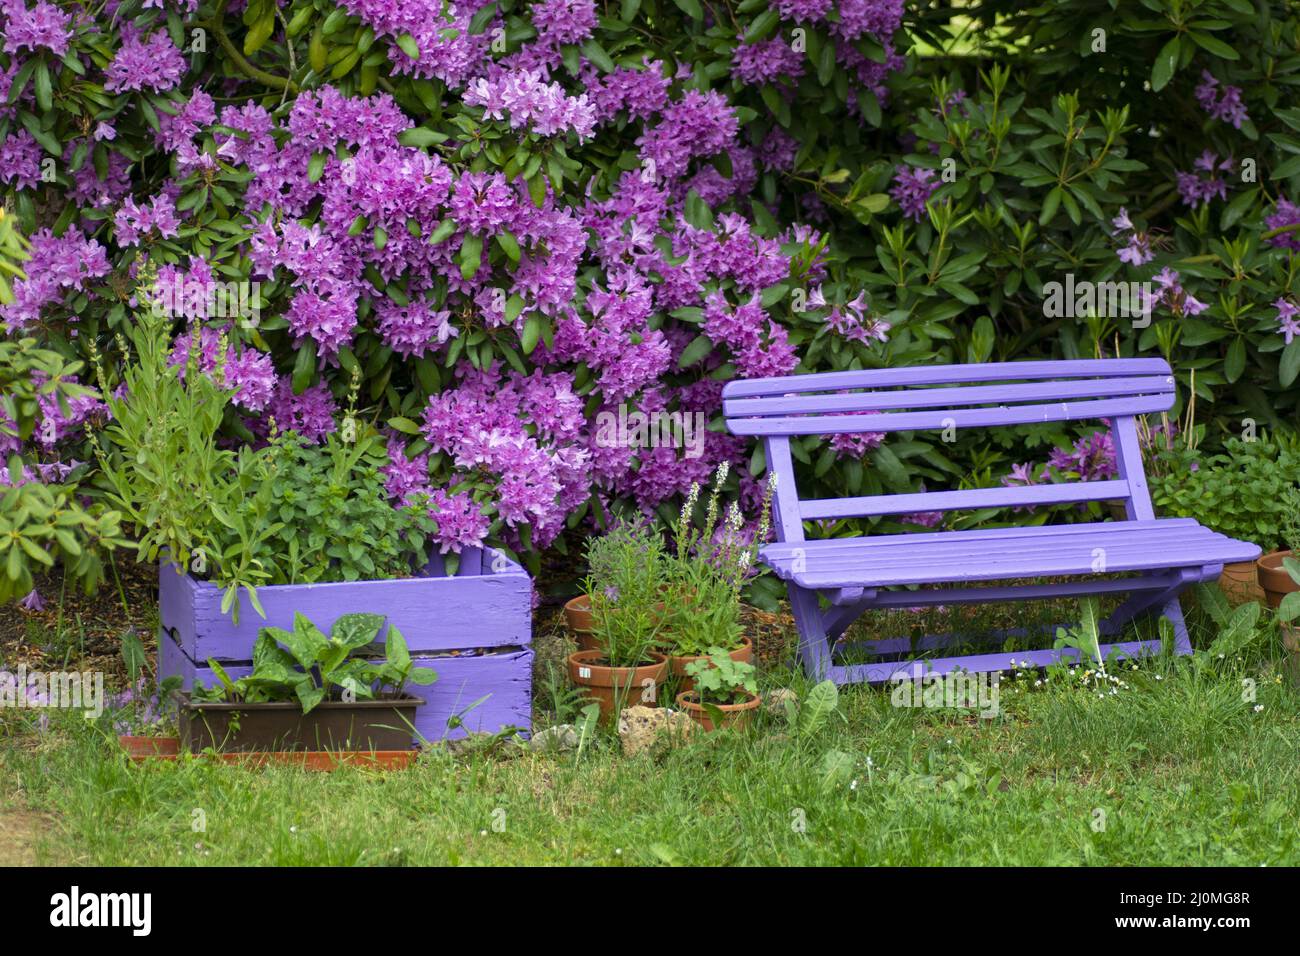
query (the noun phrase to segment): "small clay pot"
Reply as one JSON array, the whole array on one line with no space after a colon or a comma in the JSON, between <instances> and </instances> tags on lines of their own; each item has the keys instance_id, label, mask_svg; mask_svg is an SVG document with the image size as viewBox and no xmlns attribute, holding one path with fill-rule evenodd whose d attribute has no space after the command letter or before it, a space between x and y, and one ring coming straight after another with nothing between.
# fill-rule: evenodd
<instances>
[{"instance_id":1,"label":"small clay pot","mask_svg":"<svg viewBox=\"0 0 1300 956\"><path fill-rule=\"evenodd\" d=\"M581 641L580 635L591 632L593 628L593 621L590 600L588 595L582 594L569 600L564 606L564 611L568 628Z\"/></svg>"},{"instance_id":2,"label":"small clay pot","mask_svg":"<svg viewBox=\"0 0 1300 956\"><path fill-rule=\"evenodd\" d=\"M1255 561L1248 562L1236 562L1225 564L1219 582L1219 586L1232 605L1244 604L1251 601L1262 602L1265 596L1263 590L1260 586L1258 572Z\"/></svg>"},{"instance_id":3,"label":"small clay pot","mask_svg":"<svg viewBox=\"0 0 1300 956\"><path fill-rule=\"evenodd\" d=\"M694 679L687 674L686 667L695 660L706 660L709 655L695 655L683 656L671 655L669 659L669 668L672 675L680 681L679 686L682 691L690 691L694 689L695 685ZM747 636L742 639L742 646L730 652L729 656L734 661L752 664L754 655L753 641Z\"/></svg>"},{"instance_id":4,"label":"small clay pot","mask_svg":"<svg viewBox=\"0 0 1300 956\"><path fill-rule=\"evenodd\" d=\"M1294 553L1288 549L1263 555L1256 561L1258 582L1263 591L1268 605L1274 609L1278 608L1286 594L1300 590L1300 584L1294 582L1283 566L1283 559L1294 557Z\"/></svg>"},{"instance_id":5,"label":"small clay pot","mask_svg":"<svg viewBox=\"0 0 1300 956\"><path fill-rule=\"evenodd\" d=\"M179 752L180 741L178 737L164 737L119 735L118 739L120 745L131 760L138 760L150 757L166 756L175 757Z\"/></svg>"},{"instance_id":6,"label":"small clay pot","mask_svg":"<svg viewBox=\"0 0 1300 956\"><path fill-rule=\"evenodd\" d=\"M719 726L742 731L748 726L761 703L761 695L755 694L743 703L714 705L722 715L721 723L716 726L704 705L699 702L698 697L693 691L684 691L677 695L676 701L679 707L683 710L706 731L713 731Z\"/></svg>"},{"instance_id":7,"label":"small clay pot","mask_svg":"<svg viewBox=\"0 0 1300 956\"><path fill-rule=\"evenodd\" d=\"M603 663L605 653L601 650L582 650L568 656L569 676L573 684L586 690L588 699L598 701L602 720L609 721L625 706L657 706L658 691L668 672L668 660L666 655L655 651L646 652L652 662L635 667L611 667Z\"/></svg>"}]
</instances>

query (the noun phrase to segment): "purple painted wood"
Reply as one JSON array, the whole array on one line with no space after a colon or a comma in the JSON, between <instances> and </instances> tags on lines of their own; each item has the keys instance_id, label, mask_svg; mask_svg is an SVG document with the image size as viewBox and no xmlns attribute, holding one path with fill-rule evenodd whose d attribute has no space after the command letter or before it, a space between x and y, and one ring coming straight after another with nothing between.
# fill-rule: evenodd
<instances>
[{"instance_id":1,"label":"purple painted wood","mask_svg":"<svg viewBox=\"0 0 1300 956\"><path fill-rule=\"evenodd\" d=\"M787 584L805 668L817 679L828 676L840 683L887 680L899 664L836 665L830 643L862 612L875 608L1023 600L1104 593L1132 593L1104 623L1105 633L1115 633L1135 615L1156 608L1174 625L1177 651L1191 652L1176 595L1192 582L1216 578L1226 562L1254 560L1260 549L1209 531L1190 519L1155 520L1143 472L1134 416L1172 407L1175 384L1169 367L1161 358L989 364L853 371L733 382L723 387L724 413L732 434L761 436L777 483L773 503L778 543L763 548L762 557ZM1119 471L1118 480L828 499L800 500L789 443L791 436L997 426L1092 418L1110 420ZM917 512L1024 506L1121 499L1129 521L805 541L803 521ZM1010 655L996 654L928 661L935 673L1004 669ZM1070 654L1051 650L1014 655L1040 666ZM985 583L1059 576L1084 580L981 586ZM1150 651L1151 642L1105 645L1127 655ZM1115 578L1116 572L1137 572L1137 577ZM920 584L924 590L887 590Z\"/></svg>"},{"instance_id":2,"label":"purple painted wood","mask_svg":"<svg viewBox=\"0 0 1300 956\"><path fill-rule=\"evenodd\" d=\"M481 647L527 645L531 639L531 584L522 567L493 551L485 574L467 570L476 564L464 561L457 577L442 577L440 562L425 570L428 576L401 579L262 587L257 592L267 617L261 618L242 593L239 624L221 612L222 591L213 584L175 573L174 566L160 567L160 609L163 625L176 630L182 649L195 660L246 660L261 626L292 627L295 612L300 611L327 632L337 617L347 613L362 611L385 614L389 624L398 626L413 651L435 651Z\"/></svg>"},{"instance_id":3,"label":"purple painted wood","mask_svg":"<svg viewBox=\"0 0 1300 956\"><path fill-rule=\"evenodd\" d=\"M1098 419L1165 411L1172 407L1172 394L1156 394L1113 399L983 408L944 408L919 412L891 412L868 416L844 414L728 418L728 427L735 435L779 436L906 431L940 431L950 428L978 428L1057 421Z\"/></svg>"},{"instance_id":4,"label":"purple painted wood","mask_svg":"<svg viewBox=\"0 0 1300 956\"><path fill-rule=\"evenodd\" d=\"M1130 493L1129 482L1120 480L1103 480L1052 483L1043 485L968 489L950 492L930 492L831 499L806 499L799 503L799 512L804 519L834 518L912 513L926 511L971 510L980 508L1054 504L1128 498Z\"/></svg>"},{"instance_id":5,"label":"purple painted wood","mask_svg":"<svg viewBox=\"0 0 1300 956\"><path fill-rule=\"evenodd\" d=\"M1159 375L1113 379L1083 379L1025 384L895 389L887 391L799 394L732 399L724 401L724 414L730 418L757 416L841 413L939 407L952 408L973 405L1038 404L1051 401L1128 396L1173 394L1175 387L1171 376Z\"/></svg>"},{"instance_id":6,"label":"purple painted wood","mask_svg":"<svg viewBox=\"0 0 1300 956\"><path fill-rule=\"evenodd\" d=\"M1055 526L1060 533L1029 538L965 539L965 532L955 531L924 542L912 542L907 534L860 538L856 548L821 548L819 541L805 542L794 550L764 548L761 553L780 578L814 589L858 587L875 588L900 585L999 580L1054 575L1099 575L1119 572L1161 570L1251 560L1257 548L1197 526L1177 525L1166 529L1157 521L1139 530L1127 528L1128 522L1108 522L1103 524Z\"/></svg>"},{"instance_id":7,"label":"purple painted wood","mask_svg":"<svg viewBox=\"0 0 1300 956\"><path fill-rule=\"evenodd\" d=\"M861 388L875 388L1003 381L1051 380L1096 376L1119 377L1146 375L1171 375L1170 365L1161 358L1143 358L970 364L964 365L933 365L811 374L732 381L724 385L723 399Z\"/></svg>"},{"instance_id":8,"label":"purple painted wood","mask_svg":"<svg viewBox=\"0 0 1300 956\"><path fill-rule=\"evenodd\" d=\"M176 572L171 565L160 566L160 615L159 672L162 677L178 673L188 685L196 678L211 682L208 658L231 664L230 672L238 676L251 663L252 646L262 626L291 629L295 612L301 612L326 632L342 614L365 611L387 616L381 639L392 624L401 629L414 658L427 659L440 676L416 720L422 734L431 740L443 737L447 718L480 698L488 698L467 721L470 729L494 732L507 724L530 727L531 665L531 582L521 566L495 551L480 553L474 548L464 553L456 576L447 577L442 559L435 557L421 576L407 579L266 587L257 590L267 617L260 617L244 596L239 625L220 613L221 590L213 585Z\"/></svg>"}]
</instances>

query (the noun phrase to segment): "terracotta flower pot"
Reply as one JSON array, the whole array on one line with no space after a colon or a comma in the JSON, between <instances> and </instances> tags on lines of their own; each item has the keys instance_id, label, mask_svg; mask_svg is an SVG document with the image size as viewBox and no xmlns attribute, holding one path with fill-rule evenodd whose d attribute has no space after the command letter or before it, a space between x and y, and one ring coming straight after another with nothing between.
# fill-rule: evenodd
<instances>
[{"instance_id":1,"label":"terracotta flower pot","mask_svg":"<svg viewBox=\"0 0 1300 956\"><path fill-rule=\"evenodd\" d=\"M1218 583L1221 589L1232 604L1237 605L1252 601L1260 602L1264 600L1264 593L1260 585L1255 561L1227 563L1223 567L1223 571Z\"/></svg>"},{"instance_id":2,"label":"terracotta flower pot","mask_svg":"<svg viewBox=\"0 0 1300 956\"><path fill-rule=\"evenodd\" d=\"M568 628L581 643L583 634L590 634L593 627L593 620L590 600L587 595L583 594L569 600L564 606L564 611Z\"/></svg>"},{"instance_id":3,"label":"terracotta flower pot","mask_svg":"<svg viewBox=\"0 0 1300 956\"><path fill-rule=\"evenodd\" d=\"M1263 591L1268 605L1274 609L1278 608L1286 594L1300 590L1300 584L1294 582L1283 566L1283 560L1295 556L1291 550L1283 550L1263 555L1256 561L1258 582Z\"/></svg>"},{"instance_id":4,"label":"terracotta flower pot","mask_svg":"<svg viewBox=\"0 0 1300 956\"><path fill-rule=\"evenodd\" d=\"M574 685L586 689L588 698L599 702L602 720L611 720L624 706L657 706L657 693L667 674L668 662L666 655L655 651L646 652L652 662L638 667L611 667L602 663L605 653L600 650L582 650L569 655L568 660L570 679Z\"/></svg>"},{"instance_id":5,"label":"terracotta flower pot","mask_svg":"<svg viewBox=\"0 0 1300 956\"><path fill-rule=\"evenodd\" d=\"M195 702L183 696L179 718L181 746L194 754L210 749L226 752L339 751L396 751L410 748L415 734L412 728L417 709L426 701L405 693L399 698L344 701L325 700L305 715L298 700L283 702Z\"/></svg>"},{"instance_id":6,"label":"terracotta flower pot","mask_svg":"<svg viewBox=\"0 0 1300 956\"><path fill-rule=\"evenodd\" d=\"M119 743L132 760L139 760L150 757L163 756L176 756L179 752L179 746L180 742L178 737L165 737L118 735Z\"/></svg>"},{"instance_id":7,"label":"terracotta flower pot","mask_svg":"<svg viewBox=\"0 0 1300 956\"><path fill-rule=\"evenodd\" d=\"M761 695L755 694L740 704L729 704L715 705L722 715L720 726L737 730L743 730L748 726L761 703ZM709 713L693 691L684 691L675 698L678 706L682 709L706 731L714 731L716 727Z\"/></svg>"},{"instance_id":8,"label":"terracotta flower pot","mask_svg":"<svg viewBox=\"0 0 1300 956\"><path fill-rule=\"evenodd\" d=\"M669 657L669 672L680 681L680 690L685 691L690 691L694 689L695 685L694 679L689 676L686 670L687 665L694 661L707 659L707 655L687 655L683 656L673 655ZM730 652L729 656L734 661L752 664L754 656L753 641L747 636L742 639L742 646Z\"/></svg>"}]
</instances>

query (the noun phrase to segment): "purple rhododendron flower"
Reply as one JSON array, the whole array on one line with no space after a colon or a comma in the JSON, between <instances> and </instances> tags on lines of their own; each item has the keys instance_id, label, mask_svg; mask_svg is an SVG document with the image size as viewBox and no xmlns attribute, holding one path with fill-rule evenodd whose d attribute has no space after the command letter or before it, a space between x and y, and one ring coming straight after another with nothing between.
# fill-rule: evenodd
<instances>
[{"instance_id":1,"label":"purple rhododendron flower","mask_svg":"<svg viewBox=\"0 0 1300 956\"><path fill-rule=\"evenodd\" d=\"M1290 345L1298 334L1300 336L1300 324L1297 320L1297 316L1300 316L1300 307L1284 298L1279 298L1273 304L1278 311L1279 333L1285 336L1285 344Z\"/></svg>"},{"instance_id":2,"label":"purple rhododendron flower","mask_svg":"<svg viewBox=\"0 0 1300 956\"><path fill-rule=\"evenodd\" d=\"M891 195L899 205L904 215L918 222L926 216L926 204L940 184L934 180L935 171L927 168L916 168L903 165L896 168L894 179L894 185L890 191Z\"/></svg>"},{"instance_id":3,"label":"purple rhododendron flower","mask_svg":"<svg viewBox=\"0 0 1300 956\"><path fill-rule=\"evenodd\" d=\"M31 189L39 185L41 170L40 166L44 151L25 128L11 131L0 144L0 182L17 190Z\"/></svg>"},{"instance_id":4,"label":"purple rhododendron flower","mask_svg":"<svg viewBox=\"0 0 1300 956\"><path fill-rule=\"evenodd\" d=\"M105 89L111 92L142 91L164 92L177 86L187 69L187 63L181 51L176 47L165 29L159 28L146 36L128 23L121 27L123 44L106 70Z\"/></svg>"},{"instance_id":5,"label":"purple rhododendron flower","mask_svg":"<svg viewBox=\"0 0 1300 956\"><path fill-rule=\"evenodd\" d=\"M1219 82L1209 71L1202 70L1202 83L1195 89L1195 95L1202 108L1214 118L1229 123L1238 130L1249 117L1243 102L1241 88L1225 84L1220 95Z\"/></svg>"},{"instance_id":6,"label":"purple rhododendron flower","mask_svg":"<svg viewBox=\"0 0 1300 956\"><path fill-rule=\"evenodd\" d=\"M61 57L68 51L71 34L71 16L52 4L39 0L30 8L21 0L0 0L0 15L3 15L4 53L15 54L25 48L33 53L41 49L47 49L57 57Z\"/></svg>"},{"instance_id":7,"label":"purple rhododendron flower","mask_svg":"<svg viewBox=\"0 0 1300 956\"><path fill-rule=\"evenodd\" d=\"M1284 198L1278 198L1274 212L1265 218L1265 228L1269 231L1280 229L1289 226L1300 225L1300 207ZM1300 251L1300 228L1280 233L1266 240L1273 246Z\"/></svg>"}]
</instances>

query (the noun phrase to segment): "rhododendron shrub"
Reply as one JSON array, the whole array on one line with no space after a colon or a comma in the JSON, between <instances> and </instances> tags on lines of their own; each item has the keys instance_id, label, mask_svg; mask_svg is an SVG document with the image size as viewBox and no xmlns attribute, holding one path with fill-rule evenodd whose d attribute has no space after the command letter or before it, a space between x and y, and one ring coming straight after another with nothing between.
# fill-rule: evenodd
<instances>
[{"instance_id":1,"label":"rhododendron shrub","mask_svg":"<svg viewBox=\"0 0 1300 956\"><path fill-rule=\"evenodd\" d=\"M1274 3L1265 22L1236 0L1206 0L1195 28L1184 29L1180 3L1151 2L1147 21L1093 2L1055 3L1030 13L997 1L962 7L962 24L977 26L980 60L939 5L888 0L501 0L486 4L437 0L123 0L93 14L71 1L0 0L0 186L31 241L31 258L0 313L6 335L33 335L73 358L97 344L110 377L133 313L158 301L136 288L146 275L173 315L178 365L199 348L197 367L234 391L229 440L264 441L274 424L315 441L340 427L338 407L356 380L366 427L386 432L386 488L394 503L427 502L443 553L488 541L532 555L613 512L673 515L683 495L725 461L752 523L761 497L762 450L720 429L720 389L729 378L907 364L1115 354L1166 354L1213 415L1280 421L1297 413L1294 266L1300 118L1279 91L1296 81L1296 18ZM986 445L969 436L875 434L866 415L862 433L794 442L803 495L871 493L1000 481L1014 466L1093 439L1059 424ZM1087 280L1150 280L1152 321L1146 326L1090 315L1045 316L1042 286L1071 270ZM628 411L712 421L699 447L602 441L597 422ZM89 459L78 443L107 413L91 402L50 411L52 441L18 443L32 460ZM926 513L900 523L932 525L942 517ZM1094 52L1093 27L1110 39Z\"/></svg>"}]
</instances>

